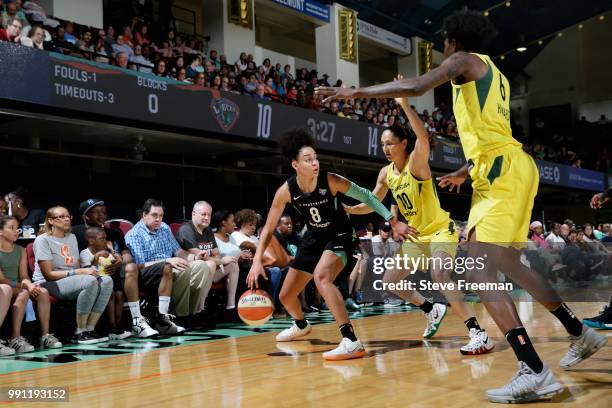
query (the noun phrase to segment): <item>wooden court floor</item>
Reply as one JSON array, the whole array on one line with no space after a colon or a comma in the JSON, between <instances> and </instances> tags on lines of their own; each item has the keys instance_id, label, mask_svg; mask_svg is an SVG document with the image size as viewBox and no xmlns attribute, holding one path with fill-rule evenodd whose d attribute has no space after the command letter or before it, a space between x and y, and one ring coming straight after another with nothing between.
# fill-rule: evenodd
<instances>
[{"instance_id":1,"label":"wooden court floor","mask_svg":"<svg viewBox=\"0 0 612 408\"><path fill-rule=\"evenodd\" d=\"M333 348L339 339L336 325L331 323L314 326L312 334L302 341L278 344L274 340L275 333L266 333L199 344L194 344L114 357L0 375L0 387L19 386L69 386L69 402L49 404L37 403L28 406L121 407L312 407L466 407L497 406L486 402L484 389L503 385L515 373L516 363L513 353L480 304L476 305L479 321L498 342L494 353L477 357L464 357L457 350L468 339L463 324L450 310L436 338L423 342L424 317L419 311L369 317L353 321L356 330L369 352L365 359L342 362L324 362L320 352ZM565 387L565 391L550 402L530 406L601 408L612 406L612 342L591 358L569 371L558 369L558 362L569 346L563 327L540 305L520 302L519 311L539 353ZM602 304L574 302L570 306L582 317L592 316L600 310ZM10 406L27 406L11 402ZM612 332L603 332L611 338Z\"/></svg>"}]
</instances>

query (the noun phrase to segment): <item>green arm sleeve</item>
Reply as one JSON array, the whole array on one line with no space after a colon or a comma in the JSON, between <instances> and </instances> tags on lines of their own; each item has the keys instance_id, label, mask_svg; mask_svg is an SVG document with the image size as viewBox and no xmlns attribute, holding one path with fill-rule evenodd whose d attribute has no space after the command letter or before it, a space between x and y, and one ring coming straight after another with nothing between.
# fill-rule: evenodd
<instances>
[{"instance_id":1,"label":"green arm sleeve","mask_svg":"<svg viewBox=\"0 0 612 408\"><path fill-rule=\"evenodd\" d=\"M367 205L375 211L380 215L387 221L393 218L393 216L390 211L386 208L372 192L355 184L352 181L346 194L347 196L355 199Z\"/></svg>"}]
</instances>

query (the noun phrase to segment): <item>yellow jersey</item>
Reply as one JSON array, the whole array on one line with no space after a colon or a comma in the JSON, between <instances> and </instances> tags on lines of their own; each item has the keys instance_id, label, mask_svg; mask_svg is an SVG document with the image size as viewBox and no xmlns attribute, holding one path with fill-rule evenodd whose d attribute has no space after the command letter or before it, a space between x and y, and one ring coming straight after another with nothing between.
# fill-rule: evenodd
<instances>
[{"instance_id":1,"label":"yellow jersey","mask_svg":"<svg viewBox=\"0 0 612 408\"><path fill-rule=\"evenodd\" d=\"M510 150L515 147L520 148L521 144L513 138L510 123L510 88L508 80L495 65L488 56L474 53L488 66L487 74L479 80L457 85L451 82L453 91L453 108L460 140L466 159L474 161L480 156L485 156L492 151L499 151Z\"/></svg>"},{"instance_id":2,"label":"yellow jersey","mask_svg":"<svg viewBox=\"0 0 612 408\"><path fill-rule=\"evenodd\" d=\"M441 208L433 178L422 181L415 178L409 170L409 161L407 161L405 167L401 171L399 175L395 174L395 166L392 162L387 168L387 184L402 214L410 225L419 231L419 240L427 240L429 236L437 233L443 229L454 228L451 224L449 213L445 211Z\"/></svg>"}]
</instances>

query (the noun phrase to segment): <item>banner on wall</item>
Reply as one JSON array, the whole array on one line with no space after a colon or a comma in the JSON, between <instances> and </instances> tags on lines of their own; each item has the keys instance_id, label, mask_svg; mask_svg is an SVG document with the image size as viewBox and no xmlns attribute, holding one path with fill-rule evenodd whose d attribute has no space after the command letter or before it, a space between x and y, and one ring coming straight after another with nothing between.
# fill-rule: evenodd
<instances>
[{"instance_id":1,"label":"banner on wall","mask_svg":"<svg viewBox=\"0 0 612 408\"><path fill-rule=\"evenodd\" d=\"M410 55L412 52L411 39L394 33L359 19L358 20L358 35L368 39L402 56Z\"/></svg>"}]
</instances>

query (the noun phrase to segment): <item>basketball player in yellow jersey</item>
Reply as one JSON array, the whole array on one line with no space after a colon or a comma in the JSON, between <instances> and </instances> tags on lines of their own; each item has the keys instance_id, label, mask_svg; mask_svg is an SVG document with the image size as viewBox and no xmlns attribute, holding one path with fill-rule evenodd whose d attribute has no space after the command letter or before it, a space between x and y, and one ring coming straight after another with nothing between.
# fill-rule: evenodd
<instances>
[{"instance_id":1,"label":"basketball player in yellow jersey","mask_svg":"<svg viewBox=\"0 0 612 408\"><path fill-rule=\"evenodd\" d=\"M472 179L473 195L469 221L469 256L475 258L487 254L487 261L484 268L467 270L467 279L479 283L497 283L496 274L499 269L529 293L559 319L570 335L571 344L568 353L560 360L560 366L565 369L574 366L593 354L607 343L607 339L582 323L563 302L547 280L521 263L518 247L527 240L528 222L539 179L537 169L532 159L522 151L520 143L512 138L509 122L509 83L488 56L474 53L482 50L495 36L495 29L481 12L462 10L454 13L445 19L443 29L445 59L440 66L419 77L357 89L318 87L316 93L327 97L324 102L334 99L379 98L418 96L451 80L453 87L453 107L467 164L462 169L440 178L440 185L458 189L469 175ZM557 382L548 366L541 361L522 324L512 300L505 291L478 291L481 300L512 347L519 361L519 370L510 383L501 388L488 390L487 397L492 402L526 402L549 398L562 391L563 387Z\"/></svg>"},{"instance_id":2,"label":"basketball player in yellow jersey","mask_svg":"<svg viewBox=\"0 0 612 408\"><path fill-rule=\"evenodd\" d=\"M386 157L391 163L380 170L373 193L382 201L390 189L407 223L420 232L418 238L404 241L398 253L402 259L405 255L415 260L423 256L430 261L432 280L437 283L446 284L453 282L451 278L452 267L458 243L458 239L454 223L447 212L441 208L429 165L430 145L430 137L422 121L409 105L407 98L395 98L406 113L411 126L416 136L416 142L410 141L407 131L399 126L391 126L382 133L381 144ZM440 290L464 322L469 332L470 342L459 349L463 355L474 355L487 353L494 348L494 343L479 325L474 312L464 301L462 291L455 290ZM431 338L436 333L443 318L447 311L446 305L439 303L432 304L416 291L392 291L405 300L419 306L427 316L429 322L422 337ZM385 272L384 282L399 282L415 271L408 269L392 269ZM345 209L352 214L365 214L373 211L368 207L362 204Z\"/></svg>"}]
</instances>

